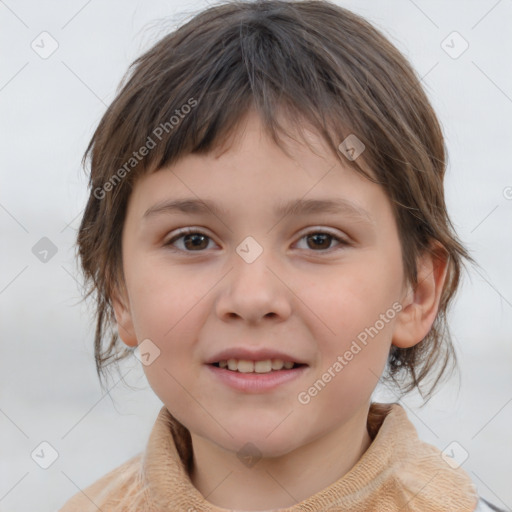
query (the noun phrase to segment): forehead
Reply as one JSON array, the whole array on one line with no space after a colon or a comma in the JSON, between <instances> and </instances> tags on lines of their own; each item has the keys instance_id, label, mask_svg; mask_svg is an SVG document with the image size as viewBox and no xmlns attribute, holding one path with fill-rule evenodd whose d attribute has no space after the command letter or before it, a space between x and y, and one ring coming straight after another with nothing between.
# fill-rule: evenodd
<instances>
[{"instance_id":1,"label":"forehead","mask_svg":"<svg viewBox=\"0 0 512 512\"><path fill-rule=\"evenodd\" d=\"M219 217L226 216L235 204L245 207L259 203L277 217L321 212L342 214L348 217L373 222L372 207L383 190L349 166L344 156L334 157L325 140L306 125L300 137L283 139L284 148L272 140L257 114L250 112L241 121L228 140L207 154L187 154L172 164L164 167L140 179L132 194L140 207L138 214L141 218L148 219L164 213L212 214Z\"/></svg>"}]
</instances>

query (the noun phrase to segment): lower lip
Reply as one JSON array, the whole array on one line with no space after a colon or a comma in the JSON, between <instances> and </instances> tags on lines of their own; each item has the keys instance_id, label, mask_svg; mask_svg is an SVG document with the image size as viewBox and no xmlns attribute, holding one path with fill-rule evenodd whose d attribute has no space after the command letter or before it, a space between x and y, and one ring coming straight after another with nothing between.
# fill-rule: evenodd
<instances>
[{"instance_id":1,"label":"lower lip","mask_svg":"<svg viewBox=\"0 0 512 512\"><path fill-rule=\"evenodd\" d=\"M306 365L298 367L294 369L286 369L259 374L257 373L242 373L237 371L233 371L211 365L206 365L215 377L225 384L240 391L257 393L260 392L270 391L301 376L307 369Z\"/></svg>"}]
</instances>

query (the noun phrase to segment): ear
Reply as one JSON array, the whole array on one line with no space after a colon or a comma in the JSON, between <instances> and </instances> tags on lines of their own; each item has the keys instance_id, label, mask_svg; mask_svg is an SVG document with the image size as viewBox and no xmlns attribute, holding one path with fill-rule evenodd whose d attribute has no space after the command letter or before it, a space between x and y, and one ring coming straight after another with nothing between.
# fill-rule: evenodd
<instances>
[{"instance_id":1,"label":"ear","mask_svg":"<svg viewBox=\"0 0 512 512\"><path fill-rule=\"evenodd\" d=\"M112 302L119 336L126 345L135 347L138 345L133 324L129 302L126 295L121 293L116 289L112 297Z\"/></svg>"},{"instance_id":2,"label":"ear","mask_svg":"<svg viewBox=\"0 0 512 512\"><path fill-rule=\"evenodd\" d=\"M435 320L438 311L441 295L443 290L448 268L449 254L439 243L435 242L433 254L426 252L422 254L417 261L417 279L418 283L414 291L409 284L401 301L403 309L399 312L393 333L392 344L400 348L408 348L417 344L427 336Z\"/></svg>"}]
</instances>

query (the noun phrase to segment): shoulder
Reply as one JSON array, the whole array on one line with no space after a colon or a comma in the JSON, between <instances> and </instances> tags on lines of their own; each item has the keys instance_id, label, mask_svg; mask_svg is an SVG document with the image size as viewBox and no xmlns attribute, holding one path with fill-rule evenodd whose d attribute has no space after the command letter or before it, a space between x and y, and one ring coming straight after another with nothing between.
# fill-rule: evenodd
<instances>
[{"instance_id":1,"label":"shoulder","mask_svg":"<svg viewBox=\"0 0 512 512\"><path fill-rule=\"evenodd\" d=\"M502 509L497 507L489 502L483 498L480 498L478 502L477 507L474 512L505 512L505 509Z\"/></svg>"},{"instance_id":2,"label":"shoulder","mask_svg":"<svg viewBox=\"0 0 512 512\"><path fill-rule=\"evenodd\" d=\"M139 453L119 466L109 472L92 484L85 488L80 490L67 501L58 512L97 512L100 506L103 512L115 509L113 505L119 505L121 501L135 494L140 491L140 477L142 466L142 460L143 454Z\"/></svg>"}]
</instances>

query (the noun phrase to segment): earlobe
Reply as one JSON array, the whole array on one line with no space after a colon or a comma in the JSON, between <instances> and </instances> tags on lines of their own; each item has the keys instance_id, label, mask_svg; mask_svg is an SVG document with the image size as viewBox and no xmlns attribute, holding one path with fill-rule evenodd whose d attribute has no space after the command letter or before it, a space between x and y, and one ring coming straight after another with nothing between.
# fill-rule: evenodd
<instances>
[{"instance_id":1,"label":"earlobe","mask_svg":"<svg viewBox=\"0 0 512 512\"><path fill-rule=\"evenodd\" d=\"M119 337L125 344L131 347L136 347L138 343L136 337L130 310L127 300L120 296L116 290L112 297L112 304L114 311Z\"/></svg>"},{"instance_id":2,"label":"earlobe","mask_svg":"<svg viewBox=\"0 0 512 512\"><path fill-rule=\"evenodd\" d=\"M403 309L398 314L393 335L392 344L400 348L408 348L414 346L425 338L429 332L435 320L438 311L439 305L447 274L449 255L436 241L433 254L426 252L417 260L417 279L418 283L415 290L409 285L401 302Z\"/></svg>"}]
</instances>

